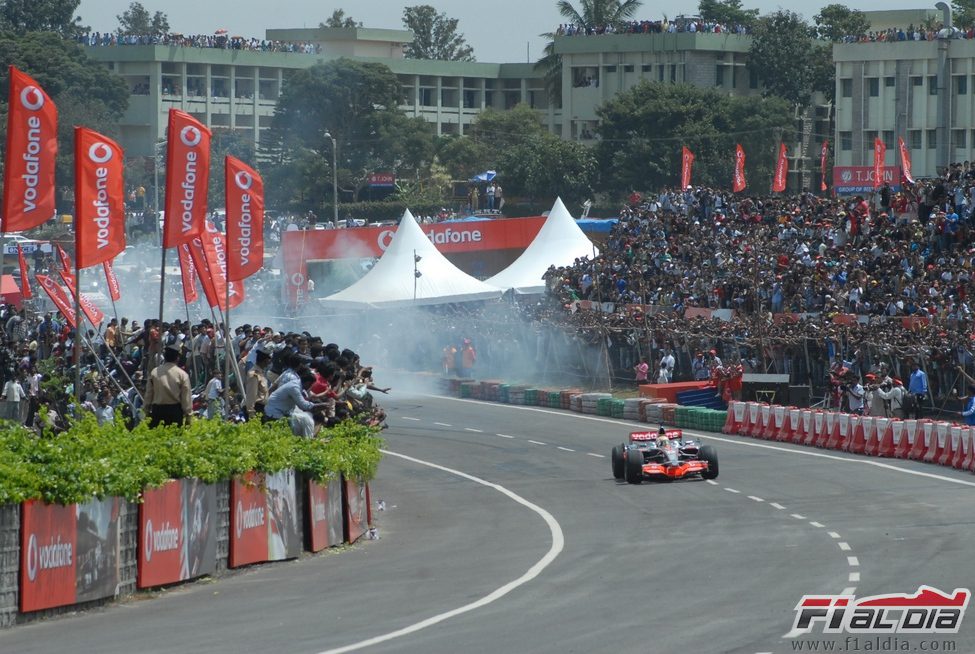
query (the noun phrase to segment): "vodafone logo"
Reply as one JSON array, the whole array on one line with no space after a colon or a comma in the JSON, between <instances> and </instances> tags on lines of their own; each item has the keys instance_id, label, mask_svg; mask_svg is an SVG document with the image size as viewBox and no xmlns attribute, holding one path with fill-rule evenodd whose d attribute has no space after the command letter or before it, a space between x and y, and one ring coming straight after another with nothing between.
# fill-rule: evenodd
<instances>
[{"instance_id":1,"label":"vodafone logo","mask_svg":"<svg viewBox=\"0 0 975 654\"><path fill-rule=\"evenodd\" d=\"M304 283L304 276L300 273L294 273L291 277L291 282L293 286L301 287Z\"/></svg>"},{"instance_id":2,"label":"vodafone logo","mask_svg":"<svg viewBox=\"0 0 975 654\"><path fill-rule=\"evenodd\" d=\"M240 171L235 174L234 179L236 186L242 190L249 190L253 184L253 178L247 171Z\"/></svg>"},{"instance_id":3,"label":"vodafone logo","mask_svg":"<svg viewBox=\"0 0 975 654\"><path fill-rule=\"evenodd\" d=\"M111 148L105 142L98 141L91 145L88 151L88 156L91 161L97 164L104 164L111 160L114 154Z\"/></svg>"},{"instance_id":4,"label":"vodafone logo","mask_svg":"<svg viewBox=\"0 0 975 654\"><path fill-rule=\"evenodd\" d=\"M20 101L23 107L32 111L39 111L44 105L45 101L43 93L36 86L30 85L24 88L20 94Z\"/></svg>"},{"instance_id":5,"label":"vodafone logo","mask_svg":"<svg viewBox=\"0 0 975 654\"><path fill-rule=\"evenodd\" d=\"M144 551L145 561L147 562L151 561L153 550L152 521L150 518L146 523L144 531Z\"/></svg>"},{"instance_id":6,"label":"vodafone logo","mask_svg":"<svg viewBox=\"0 0 975 654\"><path fill-rule=\"evenodd\" d=\"M394 231L390 230L383 230L379 235L377 241L378 246L383 252L387 249L394 235Z\"/></svg>"},{"instance_id":7,"label":"vodafone logo","mask_svg":"<svg viewBox=\"0 0 975 654\"><path fill-rule=\"evenodd\" d=\"M38 546L36 535L32 533L29 537L27 551L27 561L26 565L29 581L35 582L39 571L73 566L73 547L71 543L62 543L59 535L47 545Z\"/></svg>"},{"instance_id":8,"label":"vodafone logo","mask_svg":"<svg viewBox=\"0 0 975 654\"><path fill-rule=\"evenodd\" d=\"M189 147L193 147L199 144L202 139L202 132L197 127L190 125L184 127L180 130L179 137L183 144Z\"/></svg>"},{"instance_id":9,"label":"vodafone logo","mask_svg":"<svg viewBox=\"0 0 975 654\"><path fill-rule=\"evenodd\" d=\"M146 562L150 562L154 552L164 552L178 549L180 542L180 530L171 526L169 522L164 522L160 529L154 531L152 520L147 519L144 532L144 558Z\"/></svg>"},{"instance_id":10,"label":"vodafone logo","mask_svg":"<svg viewBox=\"0 0 975 654\"><path fill-rule=\"evenodd\" d=\"M242 534L243 528L243 511L242 502L238 501L235 512L235 530L236 536L239 540Z\"/></svg>"},{"instance_id":11,"label":"vodafone logo","mask_svg":"<svg viewBox=\"0 0 975 654\"><path fill-rule=\"evenodd\" d=\"M38 570L38 552L36 535L31 534L29 538L27 560L27 565L28 577L31 582L35 581Z\"/></svg>"}]
</instances>

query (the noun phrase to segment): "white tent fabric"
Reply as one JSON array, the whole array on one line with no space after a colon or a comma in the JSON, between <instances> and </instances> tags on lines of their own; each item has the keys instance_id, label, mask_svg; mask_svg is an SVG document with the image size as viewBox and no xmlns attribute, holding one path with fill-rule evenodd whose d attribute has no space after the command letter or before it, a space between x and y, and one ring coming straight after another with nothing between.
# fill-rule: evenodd
<instances>
[{"instance_id":1,"label":"white tent fabric","mask_svg":"<svg viewBox=\"0 0 975 654\"><path fill-rule=\"evenodd\" d=\"M558 197L541 229L526 250L509 266L485 282L503 290L513 289L518 294L532 294L545 292L545 283L542 277L550 266L560 267L570 265L578 258L587 256L591 257L598 253L589 239L578 226L561 200Z\"/></svg>"},{"instance_id":2,"label":"white tent fabric","mask_svg":"<svg viewBox=\"0 0 975 654\"><path fill-rule=\"evenodd\" d=\"M322 307L331 308L389 308L413 305L433 305L499 298L502 294L501 290L466 274L447 260L423 232L408 209L385 252L368 273L349 287L321 300ZM421 273L421 277L415 278L415 270ZM418 262L414 262L414 255L422 259Z\"/></svg>"}]
</instances>

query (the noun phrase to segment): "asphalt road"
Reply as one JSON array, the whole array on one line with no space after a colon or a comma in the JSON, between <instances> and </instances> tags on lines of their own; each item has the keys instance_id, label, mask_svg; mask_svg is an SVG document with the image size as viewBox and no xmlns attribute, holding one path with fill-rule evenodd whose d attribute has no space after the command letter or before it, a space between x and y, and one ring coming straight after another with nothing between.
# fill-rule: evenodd
<instances>
[{"instance_id":1,"label":"asphalt road","mask_svg":"<svg viewBox=\"0 0 975 654\"><path fill-rule=\"evenodd\" d=\"M213 583L192 584L149 599L137 599L98 611L0 631L0 652L244 652L317 653L345 647L400 630L409 632L355 651L444 653L551 652L745 653L806 651L822 634L787 638L802 594L856 593L914 593L922 583L946 591L973 585L971 510L975 476L931 465L864 458L721 435L706 437L718 450L722 471L715 484L698 481L632 486L612 480L608 454L635 426L619 421L555 411L423 396L412 398L399 395L388 401L390 429L385 434L389 451L415 459L387 456L371 495L386 502L387 511L375 513L381 538L347 550L284 564L259 567ZM916 648L947 639L957 652L975 652L975 620L957 634L899 640L895 645ZM869 651L864 643L838 639L836 651Z\"/></svg>"}]
</instances>

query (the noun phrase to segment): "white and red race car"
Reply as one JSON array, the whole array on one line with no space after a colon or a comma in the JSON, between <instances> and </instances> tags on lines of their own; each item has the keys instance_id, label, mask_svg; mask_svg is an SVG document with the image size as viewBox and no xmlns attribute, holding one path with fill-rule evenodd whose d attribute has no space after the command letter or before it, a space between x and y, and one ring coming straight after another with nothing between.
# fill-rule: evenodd
<instances>
[{"instance_id":1,"label":"white and red race car","mask_svg":"<svg viewBox=\"0 0 975 654\"><path fill-rule=\"evenodd\" d=\"M699 477L703 479L713 479L718 476L719 468L716 450L712 447L691 439L685 439L681 429L661 429L656 432L631 432L629 443L623 443L612 448L611 461L614 478L638 485L645 479L668 481L690 477Z\"/></svg>"}]
</instances>

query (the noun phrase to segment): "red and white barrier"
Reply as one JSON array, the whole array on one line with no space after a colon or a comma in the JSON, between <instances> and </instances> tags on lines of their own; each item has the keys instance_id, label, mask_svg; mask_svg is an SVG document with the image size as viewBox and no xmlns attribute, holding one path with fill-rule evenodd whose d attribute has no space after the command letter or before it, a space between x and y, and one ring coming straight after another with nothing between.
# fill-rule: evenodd
<instances>
[{"instance_id":1,"label":"red and white barrier","mask_svg":"<svg viewBox=\"0 0 975 654\"><path fill-rule=\"evenodd\" d=\"M855 423L851 425L851 432L850 437L845 446L845 451L857 454L862 454L865 447L866 435L868 431L872 433L874 429L874 422L875 418L871 416L857 416Z\"/></svg>"},{"instance_id":2,"label":"red and white barrier","mask_svg":"<svg viewBox=\"0 0 975 654\"><path fill-rule=\"evenodd\" d=\"M903 425L903 429L899 440L895 440L893 455L896 458L906 458L913 447L918 431L918 419L906 419L902 421Z\"/></svg>"},{"instance_id":3,"label":"red and white barrier","mask_svg":"<svg viewBox=\"0 0 975 654\"><path fill-rule=\"evenodd\" d=\"M770 407L770 415L767 426L761 437L767 440L772 440L776 439L778 434L782 427L787 415L787 407L777 405Z\"/></svg>"},{"instance_id":4,"label":"red and white barrier","mask_svg":"<svg viewBox=\"0 0 975 654\"><path fill-rule=\"evenodd\" d=\"M963 461L970 449L970 429L964 426L959 429L959 436L958 441L955 446L953 455L949 465L954 468L961 469Z\"/></svg>"},{"instance_id":5,"label":"red and white barrier","mask_svg":"<svg viewBox=\"0 0 975 654\"><path fill-rule=\"evenodd\" d=\"M757 402L747 402L747 425L742 434L746 436L753 437L761 430L761 422L762 414L761 409L763 405Z\"/></svg>"},{"instance_id":6,"label":"red and white barrier","mask_svg":"<svg viewBox=\"0 0 975 654\"><path fill-rule=\"evenodd\" d=\"M783 427L777 435L775 440L782 441L793 441L796 433L801 427L802 415L801 409L795 408L789 408L786 413L786 420Z\"/></svg>"},{"instance_id":7,"label":"red and white barrier","mask_svg":"<svg viewBox=\"0 0 975 654\"><path fill-rule=\"evenodd\" d=\"M824 443L824 447L828 449L843 449L849 438L851 414L845 413L839 413L834 420L833 427Z\"/></svg>"},{"instance_id":8,"label":"red and white barrier","mask_svg":"<svg viewBox=\"0 0 975 654\"><path fill-rule=\"evenodd\" d=\"M962 426L958 425L952 425L948 432L948 436L941 454L937 461L938 464L945 466L951 466L956 452L961 448L960 442Z\"/></svg>"},{"instance_id":9,"label":"red and white barrier","mask_svg":"<svg viewBox=\"0 0 975 654\"><path fill-rule=\"evenodd\" d=\"M816 441L817 435L821 430L825 429L825 414L819 410L811 413L811 419L809 423L805 425L803 438L801 444L808 446L813 446Z\"/></svg>"},{"instance_id":10,"label":"red and white barrier","mask_svg":"<svg viewBox=\"0 0 975 654\"><path fill-rule=\"evenodd\" d=\"M744 409L745 407L744 402L736 401L730 401L726 421L722 431L724 434L736 434L740 433L741 425L744 419L745 412Z\"/></svg>"},{"instance_id":11,"label":"red and white barrier","mask_svg":"<svg viewBox=\"0 0 975 654\"><path fill-rule=\"evenodd\" d=\"M833 430L837 423L839 413L829 412L823 412L824 423L818 431L817 431L815 440L813 444L819 448L824 448L832 434Z\"/></svg>"},{"instance_id":12,"label":"red and white barrier","mask_svg":"<svg viewBox=\"0 0 975 654\"><path fill-rule=\"evenodd\" d=\"M899 442L903 431L903 425L901 420L895 419L887 419L886 429L882 432L878 423L877 436L877 448L875 451L866 453L882 457L892 457L895 447L895 431L897 442Z\"/></svg>"},{"instance_id":13,"label":"red and white barrier","mask_svg":"<svg viewBox=\"0 0 975 654\"><path fill-rule=\"evenodd\" d=\"M753 426L752 433L751 435L756 438L765 438L765 434L769 427L772 421L772 413L771 406L767 404L759 404L759 415L758 424Z\"/></svg>"},{"instance_id":14,"label":"red and white barrier","mask_svg":"<svg viewBox=\"0 0 975 654\"><path fill-rule=\"evenodd\" d=\"M926 462L934 462L939 458L951 424L943 421L936 422L932 421L925 421L922 425L922 450L917 459ZM940 430L943 434L940 445L937 437Z\"/></svg>"},{"instance_id":15,"label":"red and white barrier","mask_svg":"<svg viewBox=\"0 0 975 654\"><path fill-rule=\"evenodd\" d=\"M967 446L960 468L964 470L975 471L975 431L970 427L965 427L962 431L962 442Z\"/></svg>"}]
</instances>

